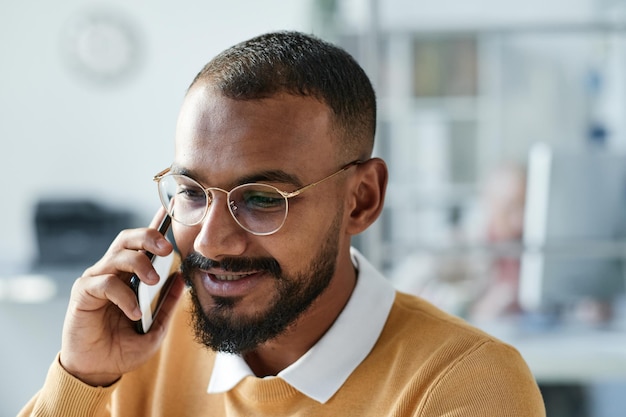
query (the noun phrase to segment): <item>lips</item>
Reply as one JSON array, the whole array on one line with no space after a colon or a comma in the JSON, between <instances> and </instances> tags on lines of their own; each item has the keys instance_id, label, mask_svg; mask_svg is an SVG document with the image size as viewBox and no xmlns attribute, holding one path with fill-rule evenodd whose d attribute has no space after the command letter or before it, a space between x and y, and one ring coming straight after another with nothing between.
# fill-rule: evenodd
<instances>
[{"instance_id":1,"label":"lips","mask_svg":"<svg viewBox=\"0 0 626 417\"><path fill-rule=\"evenodd\" d=\"M259 292L261 287L267 285L273 281L267 279L269 276L259 271L233 272L232 271L218 270L199 270L195 273L204 289L212 296L227 297L242 297Z\"/></svg>"}]
</instances>

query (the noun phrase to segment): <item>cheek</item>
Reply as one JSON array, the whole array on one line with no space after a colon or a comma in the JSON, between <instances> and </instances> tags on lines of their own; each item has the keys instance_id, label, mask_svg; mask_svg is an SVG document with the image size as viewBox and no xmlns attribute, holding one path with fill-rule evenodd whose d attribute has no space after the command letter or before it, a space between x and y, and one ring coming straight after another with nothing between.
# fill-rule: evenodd
<instances>
[{"instance_id":1,"label":"cheek","mask_svg":"<svg viewBox=\"0 0 626 417\"><path fill-rule=\"evenodd\" d=\"M265 237L259 244L267 254L278 262L284 275L291 276L295 276L301 274L307 267L317 251L319 246L320 240L317 230L297 227L293 229L289 228L284 230L282 229L275 235Z\"/></svg>"},{"instance_id":2,"label":"cheek","mask_svg":"<svg viewBox=\"0 0 626 417\"><path fill-rule=\"evenodd\" d=\"M198 233L198 229L195 227L190 227L182 225L174 221L172 224L172 231L174 238L176 246L183 259L193 251L193 247L195 239Z\"/></svg>"},{"instance_id":3,"label":"cheek","mask_svg":"<svg viewBox=\"0 0 626 417\"><path fill-rule=\"evenodd\" d=\"M307 215L303 216L299 214L290 219L288 217L288 223L274 236L269 236L275 241L265 246L280 264L285 273L303 272L303 268L307 268L318 255L322 247L326 245L328 239L335 239L336 228L339 228L340 236L343 229L342 219L337 217L343 214L341 207L331 208L330 204L323 207L319 206L312 210L307 210ZM332 231L333 235L329 235Z\"/></svg>"}]
</instances>

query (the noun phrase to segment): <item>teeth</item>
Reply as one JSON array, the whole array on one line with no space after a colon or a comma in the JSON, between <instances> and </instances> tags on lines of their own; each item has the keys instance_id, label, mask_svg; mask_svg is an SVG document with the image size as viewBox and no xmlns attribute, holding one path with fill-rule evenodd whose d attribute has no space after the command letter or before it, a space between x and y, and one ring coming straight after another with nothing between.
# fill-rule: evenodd
<instances>
[{"instance_id":1,"label":"teeth","mask_svg":"<svg viewBox=\"0 0 626 417\"><path fill-rule=\"evenodd\" d=\"M250 276L247 274L245 275L215 275L215 277L217 280L224 281L235 281L245 277Z\"/></svg>"}]
</instances>

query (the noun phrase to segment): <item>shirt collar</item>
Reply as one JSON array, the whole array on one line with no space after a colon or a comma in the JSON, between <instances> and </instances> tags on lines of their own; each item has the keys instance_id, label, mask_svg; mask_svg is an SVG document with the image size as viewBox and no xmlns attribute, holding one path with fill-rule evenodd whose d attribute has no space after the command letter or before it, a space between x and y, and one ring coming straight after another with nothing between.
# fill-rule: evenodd
<instances>
[{"instance_id":1,"label":"shirt collar","mask_svg":"<svg viewBox=\"0 0 626 417\"><path fill-rule=\"evenodd\" d=\"M320 403L325 403L334 395L356 368L367 356L372 349L382 331L395 297L395 292L391 284L353 247L351 253L354 265L359 271L356 286L347 304L332 326L314 346L298 360L277 375L299 391ZM254 374L241 356L217 352L213 371L208 388L208 393L217 393L229 391L243 379Z\"/></svg>"}]
</instances>

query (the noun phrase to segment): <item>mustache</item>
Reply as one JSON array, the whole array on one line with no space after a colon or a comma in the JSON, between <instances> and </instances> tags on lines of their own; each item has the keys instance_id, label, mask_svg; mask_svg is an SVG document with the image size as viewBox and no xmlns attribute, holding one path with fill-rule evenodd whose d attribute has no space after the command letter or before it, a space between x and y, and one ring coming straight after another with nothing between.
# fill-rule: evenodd
<instances>
[{"instance_id":1,"label":"mustache","mask_svg":"<svg viewBox=\"0 0 626 417\"><path fill-rule=\"evenodd\" d=\"M192 252L182 261L181 268L183 274L187 275L195 270L206 270L215 268L230 272L265 271L276 277L280 276L282 271L278 262L274 258L268 257L251 258L249 257L227 257L219 261L207 258L196 252Z\"/></svg>"}]
</instances>

